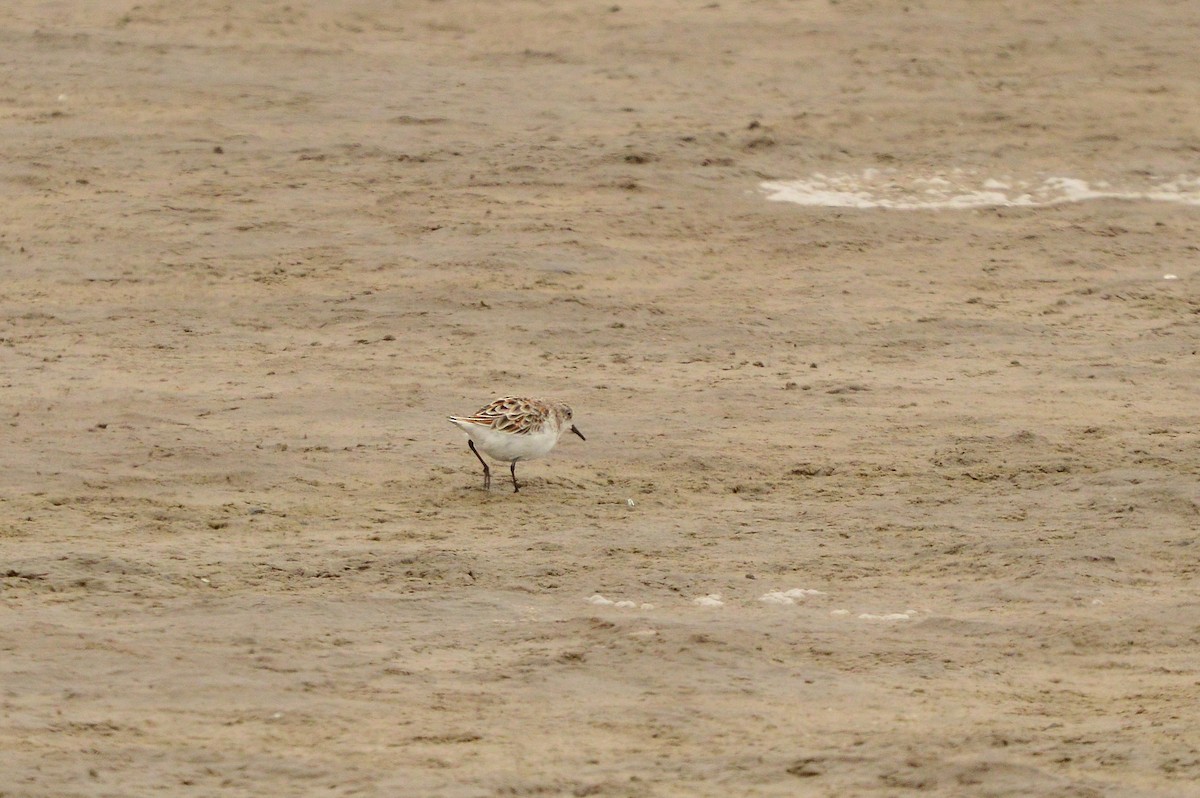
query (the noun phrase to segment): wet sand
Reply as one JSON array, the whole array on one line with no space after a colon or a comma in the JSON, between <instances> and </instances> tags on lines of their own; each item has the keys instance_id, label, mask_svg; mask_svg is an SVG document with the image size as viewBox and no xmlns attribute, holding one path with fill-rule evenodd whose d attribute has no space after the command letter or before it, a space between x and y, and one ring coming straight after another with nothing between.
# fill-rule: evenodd
<instances>
[{"instance_id":1,"label":"wet sand","mask_svg":"<svg viewBox=\"0 0 1200 798\"><path fill-rule=\"evenodd\" d=\"M1200 207L1108 198L1049 206L928 211L811 207L767 201L762 182L879 170L1144 183L1198 171L1200 87L1194 65L1200 15L1192 3L792 2L222 2L107 4L11 2L1 11L5 221L0 230L5 477L0 510L0 796L284 795L389 796L1185 796L1200 778L1198 333ZM585 435L518 469L526 488L482 491L479 465L446 419L509 393L563 397Z\"/></svg>"}]
</instances>

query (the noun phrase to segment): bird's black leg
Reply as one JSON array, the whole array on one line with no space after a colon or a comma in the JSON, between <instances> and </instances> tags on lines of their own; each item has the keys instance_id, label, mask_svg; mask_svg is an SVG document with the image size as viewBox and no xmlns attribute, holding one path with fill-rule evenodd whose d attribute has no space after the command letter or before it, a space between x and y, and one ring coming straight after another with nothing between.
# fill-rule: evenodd
<instances>
[{"instance_id":1,"label":"bird's black leg","mask_svg":"<svg viewBox=\"0 0 1200 798\"><path fill-rule=\"evenodd\" d=\"M515 467L517 461L513 461L511 464L510 471L512 478L514 488L514 492L519 492L519 485L515 476Z\"/></svg>"},{"instance_id":2,"label":"bird's black leg","mask_svg":"<svg viewBox=\"0 0 1200 798\"><path fill-rule=\"evenodd\" d=\"M484 487L485 491L490 489L490 470L488 465L476 449L473 441L468 440L469 447L479 460L483 466L484 472Z\"/></svg>"}]
</instances>

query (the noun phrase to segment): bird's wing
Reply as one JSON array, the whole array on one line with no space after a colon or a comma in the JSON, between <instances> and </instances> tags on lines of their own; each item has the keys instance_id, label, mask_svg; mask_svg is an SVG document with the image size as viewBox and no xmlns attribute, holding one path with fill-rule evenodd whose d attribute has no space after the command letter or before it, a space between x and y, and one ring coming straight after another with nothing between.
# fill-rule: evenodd
<instances>
[{"instance_id":1,"label":"bird's wing","mask_svg":"<svg viewBox=\"0 0 1200 798\"><path fill-rule=\"evenodd\" d=\"M513 434L529 434L542 427L546 414L529 400L515 397L506 397L496 400L472 415L457 420Z\"/></svg>"}]
</instances>

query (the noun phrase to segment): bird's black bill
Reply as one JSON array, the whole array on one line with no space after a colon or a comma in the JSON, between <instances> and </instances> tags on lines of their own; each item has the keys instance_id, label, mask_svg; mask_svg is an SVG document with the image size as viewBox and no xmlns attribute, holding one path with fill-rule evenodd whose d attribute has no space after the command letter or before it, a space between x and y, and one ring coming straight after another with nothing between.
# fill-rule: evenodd
<instances>
[{"instance_id":1,"label":"bird's black bill","mask_svg":"<svg viewBox=\"0 0 1200 798\"><path fill-rule=\"evenodd\" d=\"M582 440L586 440L585 436L572 424L570 431L579 436Z\"/></svg>"}]
</instances>

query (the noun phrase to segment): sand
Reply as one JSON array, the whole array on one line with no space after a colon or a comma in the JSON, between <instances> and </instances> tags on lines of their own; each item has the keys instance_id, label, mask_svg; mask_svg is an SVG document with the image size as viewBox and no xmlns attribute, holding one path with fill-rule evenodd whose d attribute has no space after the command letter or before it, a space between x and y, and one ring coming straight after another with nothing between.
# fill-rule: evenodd
<instances>
[{"instance_id":1,"label":"sand","mask_svg":"<svg viewBox=\"0 0 1200 798\"><path fill-rule=\"evenodd\" d=\"M1195 3L774 0L563 2L41 2L13 0L0 9L4 221L0 227L4 476L0 528L0 796L55 796L1154 796L1200 795L1200 452L1196 419L1200 365L1200 206L1129 195L1196 171L1200 147L1199 12ZM762 183L879 171L899 189L964 173L977 183L1068 178L1112 185L1115 195L1043 206L899 210L772 203ZM524 490L482 492L480 466L446 420L508 393L565 398L588 441L567 437L549 458L521 465Z\"/></svg>"}]
</instances>

